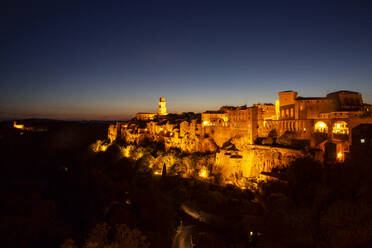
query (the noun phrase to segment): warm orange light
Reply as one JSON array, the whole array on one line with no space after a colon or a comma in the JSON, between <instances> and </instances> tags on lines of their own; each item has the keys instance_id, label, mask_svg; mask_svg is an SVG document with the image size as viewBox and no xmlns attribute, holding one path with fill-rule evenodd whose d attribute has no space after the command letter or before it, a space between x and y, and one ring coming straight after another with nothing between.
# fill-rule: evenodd
<instances>
[{"instance_id":1,"label":"warm orange light","mask_svg":"<svg viewBox=\"0 0 372 248\"><path fill-rule=\"evenodd\" d=\"M209 126L210 125L209 121L204 121L203 124L205 126Z\"/></svg>"},{"instance_id":2,"label":"warm orange light","mask_svg":"<svg viewBox=\"0 0 372 248\"><path fill-rule=\"evenodd\" d=\"M124 157L129 158L130 156L130 147L128 146L129 147L125 147L122 149L122 153Z\"/></svg>"},{"instance_id":3,"label":"warm orange light","mask_svg":"<svg viewBox=\"0 0 372 248\"><path fill-rule=\"evenodd\" d=\"M100 147L100 151L104 152L105 151L106 151L108 146L107 145L103 145Z\"/></svg>"},{"instance_id":4,"label":"warm orange light","mask_svg":"<svg viewBox=\"0 0 372 248\"><path fill-rule=\"evenodd\" d=\"M337 160L342 161L343 159L343 154L344 153L340 152L338 153L337 154Z\"/></svg>"},{"instance_id":5,"label":"warm orange light","mask_svg":"<svg viewBox=\"0 0 372 248\"><path fill-rule=\"evenodd\" d=\"M320 121L316 123L315 126L315 132L327 133L327 126L324 122Z\"/></svg>"},{"instance_id":6,"label":"warm orange light","mask_svg":"<svg viewBox=\"0 0 372 248\"><path fill-rule=\"evenodd\" d=\"M16 124L15 120L13 123L13 126L14 128L23 130L24 129L24 125L22 124Z\"/></svg>"},{"instance_id":7,"label":"warm orange light","mask_svg":"<svg viewBox=\"0 0 372 248\"><path fill-rule=\"evenodd\" d=\"M92 150L95 152L105 152L108 148L111 145L106 143L105 143L101 140L97 140L96 142L91 145Z\"/></svg>"},{"instance_id":8,"label":"warm orange light","mask_svg":"<svg viewBox=\"0 0 372 248\"><path fill-rule=\"evenodd\" d=\"M335 134L349 134L349 129L346 122L342 121L340 122L342 123L338 122L340 123L336 123L333 125L333 129L332 132Z\"/></svg>"},{"instance_id":9,"label":"warm orange light","mask_svg":"<svg viewBox=\"0 0 372 248\"><path fill-rule=\"evenodd\" d=\"M208 174L206 169L204 168L202 168L199 173L199 176L203 178L209 177L208 176Z\"/></svg>"},{"instance_id":10,"label":"warm orange light","mask_svg":"<svg viewBox=\"0 0 372 248\"><path fill-rule=\"evenodd\" d=\"M318 125L319 127L324 128L325 126L326 125L322 122L318 123Z\"/></svg>"}]
</instances>

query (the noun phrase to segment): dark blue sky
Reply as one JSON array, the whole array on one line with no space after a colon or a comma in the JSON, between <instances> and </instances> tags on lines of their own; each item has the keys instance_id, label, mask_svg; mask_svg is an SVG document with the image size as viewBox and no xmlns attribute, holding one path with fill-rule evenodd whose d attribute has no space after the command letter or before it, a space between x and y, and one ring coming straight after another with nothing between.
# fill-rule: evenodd
<instances>
[{"instance_id":1,"label":"dark blue sky","mask_svg":"<svg viewBox=\"0 0 372 248\"><path fill-rule=\"evenodd\" d=\"M366 103L372 103L372 6L371 1L247 1L139 1L12 1L0 4L0 118L28 118L32 117L70 119L126 119L141 111L156 111L156 102L160 96L166 96L169 112L200 111L217 108L222 105L240 105L275 101L280 90L297 90L301 96L323 96L332 91L342 89L360 91Z\"/></svg>"}]
</instances>

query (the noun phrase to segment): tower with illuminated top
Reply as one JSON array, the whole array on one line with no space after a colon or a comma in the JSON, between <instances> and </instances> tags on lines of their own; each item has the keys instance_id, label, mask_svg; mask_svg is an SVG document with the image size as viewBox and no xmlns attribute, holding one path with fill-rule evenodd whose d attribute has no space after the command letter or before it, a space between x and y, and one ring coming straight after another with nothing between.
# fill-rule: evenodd
<instances>
[{"instance_id":1,"label":"tower with illuminated top","mask_svg":"<svg viewBox=\"0 0 372 248\"><path fill-rule=\"evenodd\" d=\"M164 97L160 97L160 99L158 103L158 115L167 115L166 102Z\"/></svg>"}]
</instances>

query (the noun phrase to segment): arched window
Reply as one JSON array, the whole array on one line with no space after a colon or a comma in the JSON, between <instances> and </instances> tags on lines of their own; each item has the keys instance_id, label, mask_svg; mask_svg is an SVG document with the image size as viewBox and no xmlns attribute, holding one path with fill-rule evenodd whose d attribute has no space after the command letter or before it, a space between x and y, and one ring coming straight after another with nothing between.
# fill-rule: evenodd
<instances>
[{"instance_id":1,"label":"arched window","mask_svg":"<svg viewBox=\"0 0 372 248\"><path fill-rule=\"evenodd\" d=\"M327 133L328 131L328 126L323 121L320 121L316 122L316 123L314 127L314 132Z\"/></svg>"}]
</instances>

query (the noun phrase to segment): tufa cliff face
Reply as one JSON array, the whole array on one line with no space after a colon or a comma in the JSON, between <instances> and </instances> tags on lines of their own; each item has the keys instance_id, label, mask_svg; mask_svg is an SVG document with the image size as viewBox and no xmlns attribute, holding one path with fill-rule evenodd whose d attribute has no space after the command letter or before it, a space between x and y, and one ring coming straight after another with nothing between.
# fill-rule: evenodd
<instances>
[{"instance_id":1,"label":"tufa cliff face","mask_svg":"<svg viewBox=\"0 0 372 248\"><path fill-rule=\"evenodd\" d=\"M285 167L298 158L303 157L303 154L299 151L291 149L270 147L255 145L248 145L240 150L236 149L221 149L216 155L216 170L225 171L225 174L230 175L236 174L246 178L255 178L259 180L265 180L268 178L260 173L262 172L271 172L272 169L276 167Z\"/></svg>"},{"instance_id":2,"label":"tufa cliff face","mask_svg":"<svg viewBox=\"0 0 372 248\"><path fill-rule=\"evenodd\" d=\"M297 150L249 144L249 138L241 134L232 131L224 133L223 129L214 132L208 135L199 131L196 123L191 123L183 122L180 126L181 131L174 125L167 124L160 126L148 123L146 128L138 128L138 126L118 125L111 125L108 134L111 142L119 138L130 144L140 145L145 140L164 143L165 152L175 147L185 153L214 153L214 160L211 173L215 174L220 174L225 180L230 181L234 184L239 184L236 178L254 178L259 181L268 179L267 176L261 174L261 172L270 172L273 168L286 166L296 159L304 156L301 152Z\"/></svg>"}]
</instances>

